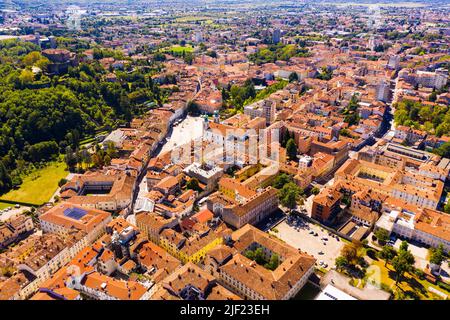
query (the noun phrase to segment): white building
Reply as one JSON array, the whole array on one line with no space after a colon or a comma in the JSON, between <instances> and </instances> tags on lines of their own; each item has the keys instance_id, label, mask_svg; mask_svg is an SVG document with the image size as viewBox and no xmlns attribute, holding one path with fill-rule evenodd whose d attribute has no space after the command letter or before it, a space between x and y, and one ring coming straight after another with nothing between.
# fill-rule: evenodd
<instances>
[{"instance_id":1,"label":"white building","mask_svg":"<svg viewBox=\"0 0 450 320\"><path fill-rule=\"evenodd\" d=\"M375 226L375 230L381 228L404 238L420 242L431 247L437 247L440 243L448 253L450 250L450 234L446 231L450 226L450 217L441 212L424 208L418 213L405 210L394 210L383 213Z\"/></svg>"}]
</instances>

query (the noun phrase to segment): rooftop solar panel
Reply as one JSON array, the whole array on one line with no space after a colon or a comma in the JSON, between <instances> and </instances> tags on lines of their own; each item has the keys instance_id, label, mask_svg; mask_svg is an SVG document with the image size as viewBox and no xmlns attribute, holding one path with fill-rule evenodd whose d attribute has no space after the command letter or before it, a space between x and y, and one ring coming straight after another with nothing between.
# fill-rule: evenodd
<instances>
[{"instance_id":1,"label":"rooftop solar panel","mask_svg":"<svg viewBox=\"0 0 450 320\"><path fill-rule=\"evenodd\" d=\"M70 218L77 220L79 220L87 214L87 211L84 210L80 208L68 208L64 210L64 215Z\"/></svg>"}]
</instances>

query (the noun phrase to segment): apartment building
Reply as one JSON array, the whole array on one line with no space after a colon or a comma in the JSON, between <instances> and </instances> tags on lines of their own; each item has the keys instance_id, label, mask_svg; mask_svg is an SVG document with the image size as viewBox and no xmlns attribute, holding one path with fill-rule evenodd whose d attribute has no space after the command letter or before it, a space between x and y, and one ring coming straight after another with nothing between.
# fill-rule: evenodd
<instances>
[{"instance_id":1,"label":"apartment building","mask_svg":"<svg viewBox=\"0 0 450 320\"><path fill-rule=\"evenodd\" d=\"M67 287L81 292L93 299L98 300L149 300L151 292L145 286L138 282L130 281L118 280L96 272L88 272L76 277L72 277L72 281L67 281Z\"/></svg>"},{"instance_id":2,"label":"apartment building","mask_svg":"<svg viewBox=\"0 0 450 320\"><path fill-rule=\"evenodd\" d=\"M173 256L185 263L189 262L198 263L204 259L208 251L227 240L232 231L225 226L223 223L213 228L208 227L206 228L200 228L198 232L187 237L183 234L173 229L166 229L162 231L159 245Z\"/></svg>"},{"instance_id":3,"label":"apartment building","mask_svg":"<svg viewBox=\"0 0 450 320\"><path fill-rule=\"evenodd\" d=\"M335 182L347 182L362 189L368 188L388 196L405 201L407 203L428 208L435 209L441 201L444 186L444 182L440 180L418 175L413 172L400 170L386 167L362 160L350 159L335 173Z\"/></svg>"},{"instance_id":4,"label":"apartment building","mask_svg":"<svg viewBox=\"0 0 450 320\"><path fill-rule=\"evenodd\" d=\"M55 234L45 234L41 236L34 235L28 238L6 253L6 261L22 273L26 273L32 276L26 278L19 286L9 293L8 299L19 300L27 299L37 291L41 283L47 280L59 269L68 262L80 251L88 245L85 232L73 230L63 237Z\"/></svg>"},{"instance_id":5,"label":"apartment building","mask_svg":"<svg viewBox=\"0 0 450 320\"><path fill-rule=\"evenodd\" d=\"M313 200L312 211L312 218L322 222L326 222L332 220L339 213L341 200L343 196L339 191L334 188L324 188L319 194L315 196Z\"/></svg>"},{"instance_id":6,"label":"apartment building","mask_svg":"<svg viewBox=\"0 0 450 320\"><path fill-rule=\"evenodd\" d=\"M203 270L191 262L189 262L162 281L151 297L151 300L241 300L241 298L219 284L216 278Z\"/></svg>"},{"instance_id":7,"label":"apartment building","mask_svg":"<svg viewBox=\"0 0 450 320\"><path fill-rule=\"evenodd\" d=\"M20 239L20 237L28 232L32 231L34 228L34 224L30 216L23 215L19 215L10 219L0 226L0 248L4 248Z\"/></svg>"},{"instance_id":8,"label":"apartment building","mask_svg":"<svg viewBox=\"0 0 450 320\"><path fill-rule=\"evenodd\" d=\"M236 180L227 178L222 178L219 182L219 191L211 195L207 202L208 209L221 217L224 222L238 229L247 223L254 224L262 220L278 208L279 200L277 194L277 190L269 186L264 189L256 191L252 190Z\"/></svg>"},{"instance_id":9,"label":"apartment building","mask_svg":"<svg viewBox=\"0 0 450 320\"><path fill-rule=\"evenodd\" d=\"M86 234L87 240L92 242L103 234L106 226L112 219L111 214L102 210L92 209L88 209L66 202L55 206L40 215L39 218L42 230L47 233L54 233L63 236L68 234L75 229L82 231Z\"/></svg>"},{"instance_id":10,"label":"apartment building","mask_svg":"<svg viewBox=\"0 0 450 320\"><path fill-rule=\"evenodd\" d=\"M446 214L442 212L427 208L409 206L404 203L402 204L398 202L388 202L384 208L383 214L375 225L375 229L382 228L401 237L419 242L432 247L436 247L441 243L447 252L450 252L450 217Z\"/></svg>"},{"instance_id":11,"label":"apartment building","mask_svg":"<svg viewBox=\"0 0 450 320\"><path fill-rule=\"evenodd\" d=\"M157 244L159 244L161 232L165 229L170 229L174 227L178 224L178 220L174 217L167 218L162 215L156 213L146 212L140 212L136 214L136 225L143 234L147 236L149 240Z\"/></svg>"},{"instance_id":12,"label":"apartment building","mask_svg":"<svg viewBox=\"0 0 450 320\"><path fill-rule=\"evenodd\" d=\"M97 172L85 174L81 176L76 176L67 183L61 189L61 198L83 207L114 212L128 208L131 202L134 191L137 171L129 171L113 170L105 173Z\"/></svg>"},{"instance_id":13,"label":"apartment building","mask_svg":"<svg viewBox=\"0 0 450 320\"><path fill-rule=\"evenodd\" d=\"M295 296L306 283L314 271L315 258L308 255L247 224L247 225L232 234L232 244L231 251L220 247L220 252L213 250L205 261L205 268L218 275L220 283L243 298L255 300L288 300ZM245 257L246 250L253 250L261 248L267 261L275 253L279 259L279 264L273 271Z\"/></svg>"}]
</instances>

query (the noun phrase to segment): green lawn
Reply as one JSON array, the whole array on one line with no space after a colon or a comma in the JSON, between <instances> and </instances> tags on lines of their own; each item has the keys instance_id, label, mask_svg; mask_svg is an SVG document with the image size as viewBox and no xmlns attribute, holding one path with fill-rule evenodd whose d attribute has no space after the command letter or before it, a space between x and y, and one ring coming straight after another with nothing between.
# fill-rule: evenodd
<instances>
[{"instance_id":1,"label":"green lawn","mask_svg":"<svg viewBox=\"0 0 450 320\"><path fill-rule=\"evenodd\" d=\"M0 210L2 210L8 207L10 207L13 205L9 204L0 202Z\"/></svg>"},{"instance_id":2,"label":"green lawn","mask_svg":"<svg viewBox=\"0 0 450 320\"><path fill-rule=\"evenodd\" d=\"M51 197L58 187L58 183L61 179L66 177L68 173L66 170L66 166L64 162L52 162L42 169L37 170L23 178L23 183L19 189L13 190L1 196L0 200L6 200L31 203L39 205L50 200ZM0 203L0 208L5 205L4 207L13 206L9 204Z\"/></svg>"},{"instance_id":3,"label":"green lawn","mask_svg":"<svg viewBox=\"0 0 450 320\"><path fill-rule=\"evenodd\" d=\"M188 52L193 52L194 48L188 45L184 46L184 47L179 45L175 45L167 49L168 52L172 51L176 53Z\"/></svg>"}]
</instances>

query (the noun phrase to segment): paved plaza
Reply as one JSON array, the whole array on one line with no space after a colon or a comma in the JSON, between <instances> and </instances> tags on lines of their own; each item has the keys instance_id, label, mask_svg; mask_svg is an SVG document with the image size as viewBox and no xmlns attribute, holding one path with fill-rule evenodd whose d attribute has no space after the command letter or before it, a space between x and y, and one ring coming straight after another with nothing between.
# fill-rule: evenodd
<instances>
[{"instance_id":1,"label":"paved plaza","mask_svg":"<svg viewBox=\"0 0 450 320\"><path fill-rule=\"evenodd\" d=\"M277 232L271 231L271 233L292 246L308 253L316 258L318 266L321 261L328 265L325 269L329 269L334 266L335 258L339 256L344 243L341 239L337 239L333 236L330 236L327 230L315 225L304 219L300 218L294 218L284 220L274 228L279 231ZM327 240L320 240L323 238L327 238Z\"/></svg>"}]
</instances>

